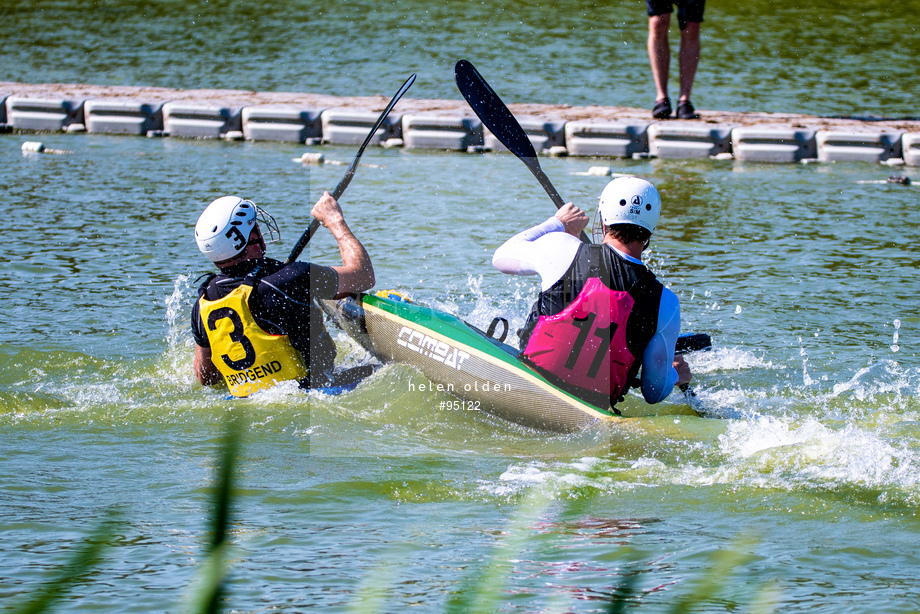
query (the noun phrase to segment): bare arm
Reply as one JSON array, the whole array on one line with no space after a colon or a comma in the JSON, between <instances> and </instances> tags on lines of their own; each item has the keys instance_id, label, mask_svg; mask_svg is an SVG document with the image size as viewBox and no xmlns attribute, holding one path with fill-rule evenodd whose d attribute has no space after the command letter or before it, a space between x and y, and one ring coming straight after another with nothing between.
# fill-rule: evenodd
<instances>
[{"instance_id":1,"label":"bare arm","mask_svg":"<svg viewBox=\"0 0 920 614\"><path fill-rule=\"evenodd\" d=\"M215 385L221 381L222 376L212 361L210 348L203 347L196 344L196 349L193 364L194 371L199 383L205 386Z\"/></svg>"},{"instance_id":2,"label":"bare arm","mask_svg":"<svg viewBox=\"0 0 920 614\"><path fill-rule=\"evenodd\" d=\"M313 208L311 214L330 230L337 242L342 260L343 265L331 267L338 273L338 295L361 291L371 288L375 283L375 275L369 255L364 247L353 234L346 223L341 208L337 202L327 191L323 195Z\"/></svg>"}]
</instances>

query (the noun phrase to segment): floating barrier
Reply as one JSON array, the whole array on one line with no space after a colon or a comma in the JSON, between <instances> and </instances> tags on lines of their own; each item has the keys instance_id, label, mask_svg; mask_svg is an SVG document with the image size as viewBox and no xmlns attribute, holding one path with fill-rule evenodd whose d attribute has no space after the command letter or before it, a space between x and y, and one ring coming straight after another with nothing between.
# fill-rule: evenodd
<instances>
[{"instance_id":1,"label":"floating barrier","mask_svg":"<svg viewBox=\"0 0 920 614\"><path fill-rule=\"evenodd\" d=\"M568 122L531 116L518 119L535 148L541 155L613 158L709 158L759 162L792 163L802 161L863 161L920 166L920 120L868 120L856 118L810 118L796 115L785 118L791 125L776 123L757 125L715 124L703 121L644 121L633 116L621 119L581 119ZM0 93L0 133L13 130L27 132L59 131L240 140L290 141L312 145L323 143L354 145L361 143L380 114L373 110L338 106L318 109L291 104L215 105L190 99L156 103L138 101L121 94L121 88L110 88L113 97L81 100L45 97L37 90L34 99L16 92L33 87L23 83ZM381 146L466 151L501 151L505 149L477 118L459 109L391 115L371 141ZM784 116L772 115L762 116L767 122L782 122ZM802 123L812 122L813 127L802 127Z\"/></svg>"},{"instance_id":2,"label":"floating barrier","mask_svg":"<svg viewBox=\"0 0 920 614\"><path fill-rule=\"evenodd\" d=\"M787 163L799 162L804 159L813 159L817 157L816 129L799 129L774 126L736 127L731 132L732 153L736 159L745 161Z\"/></svg>"},{"instance_id":3,"label":"floating barrier","mask_svg":"<svg viewBox=\"0 0 920 614\"><path fill-rule=\"evenodd\" d=\"M726 126L714 127L683 122L658 122L650 125L648 129L649 147L649 154L661 158L706 158L720 154L731 153L731 133L732 127Z\"/></svg>"},{"instance_id":4,"label":"floating barrier","mask_svg":"<svg viewBox=\"0 0 920 614\"><path fill-rule=\"evenodd\" d=\"M223 106L176 102L168 102L163 107L163 130L170 136L186 138L209 138L214 139L223 138L229 133L242 131L241 109Z\"/></svg>"},{"instance_id":5,"label":"floating barrier","mask_svg":"<svg viewBox=\"0 0 920 614\"><path fill-rule=\"evenodd\" d=\"M568 122L564 127L565 144L570 155L579 156L593 156L629 158L636 154L649 153L648 128L652 122L617 122L590 120Z\"/></svg>"},{"instance_id":6,"label":"floating barrier","mask_svg":"<svg viewBox=\"0 0 920 614\"><path fill-rule=\"evenodd\" d=\"M841 131L819 130L816 135L818 155L818 159L823 162L852 161L882 162L889 159L900 158L902 154L901 141L902 132L870 131Z\"/></svg>"},{"instance_id":7,"label":"floating barrier","mask_svg":"<svg viewBox=\"0 0 920 614\"><path fill-rule=\"evenodd\" d=\"M483 145L483 129L481 121L476 118L454 114L450 115L434 113L405 114L402 119L402 127L404 146L408 148L416 148L464 151L471 147Z\"/></svg>"},{"instance_id":8,"label":"floating barrier","mask_svg":"<svg viewBox=\"0 0 920 614\"><path fill-rule=\"evenodd\" d=\"M128 100L107 99L87 100L84 106L84 115L86 131L90 133L136 135L146 135L148 131L163 130L162 103L151 103Z\"/></svg>"},{"instance_id":9,"label":"floating barrier","mask_svg":"<svg viewBox=\"0 0 920 614\"><path fill-rule=\"evenodd\" d=\"M10 96L5 100L6 121L13 129L33 131L63 131L72 123L79 123L83 122L84 103L65 99L31 99L14 96Z\"/></svg>"},{"instance_id":10,"label":"floating barrier","mask_svg":"<svg viewBox=\"0 0 920 614\"><path fill-rule=\"evenodd\" d=\"M920 166L920 133L904 133L901 140L903 159L907 165Z\"/></svg>"},{"instance_id":11,"label":"floating barrier","mask_svg":"<svg viewBox=\"0 0 920 614\"><path fill-rule=\"evenodd\" d=\"M322 132L321 115L324 109L305 109L288 105L259 105L242 108L242 130L246 140L287 141L302 143L311 138L321 138Z\"/></svg>"},{"instance_id":12,"label":"floating barrier","mask_svg":"<svg viewBox=\"0 0 920 614\"><path fill-rule=\"evenodd\" d=\"M565 145L565 132L566 122L560 121L547 121L542 119L522 117L517 119L537 153L547 151L554 147ZM488 151L507 152L507 149L487 128L483 128L483 148Z\"/></svg>"},{"instance_id":13,"label":"floating barrier","mask_svg":"<svg viewBox=\"0 0 920 614\"><path fill-rule=\"evenodd\" d=\"M324 110L321 116L322 130L322 142L339 145L359 145L363 143L369 132L379 118L380 112L361 109L347 108L341 107ZM402 137L401 114L390 113L371 139L370 144L381 145L389 139L398 139Z\"/></svg>"}]
</instances>

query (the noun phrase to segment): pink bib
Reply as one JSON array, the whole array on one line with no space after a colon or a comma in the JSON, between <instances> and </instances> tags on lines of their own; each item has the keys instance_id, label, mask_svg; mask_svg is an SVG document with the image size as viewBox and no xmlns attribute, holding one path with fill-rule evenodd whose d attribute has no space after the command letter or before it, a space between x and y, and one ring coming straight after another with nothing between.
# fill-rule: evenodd
<instances>
[{"instance_id":1,"label":"pink bib","mask_svg":"<svg viewBox=\"0 0 920 614\"><path fill-rule=\"evenodd\" d=\"M559 313L552 316L540 316L524 352L524 357L537 366L556 376L572 386L606 395L621 395L628 386L628 375L635 358L627 348L626 325L634 304L633 298L626 291L615 291L605 286L599 278L594 277L589 279L575 300Z\"/></svg>"}]
</instances>

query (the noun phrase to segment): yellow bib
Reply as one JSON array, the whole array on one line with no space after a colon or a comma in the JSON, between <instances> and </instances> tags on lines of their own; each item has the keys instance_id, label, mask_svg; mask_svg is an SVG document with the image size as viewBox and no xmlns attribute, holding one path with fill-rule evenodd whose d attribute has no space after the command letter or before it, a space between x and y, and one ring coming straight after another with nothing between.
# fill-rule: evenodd
<instances>
[{"instance_id":1,"label":"yellow bib","mask_svg":"<svg viewBox=\"0 0 920 614\"><path fill-rule=\"evenodd\" d=\"M199 300L200 313L211 348L212 361L223 376L232 395L243 398L256 391L266 389L281 381L302 380L310 374L299 353L291 344L287 335L272 335L264 331L256 322L249 308L249 300L253 287L245 282L223 298L215 301L208 301L202 296Z\"/></svg>"}]
</instances>

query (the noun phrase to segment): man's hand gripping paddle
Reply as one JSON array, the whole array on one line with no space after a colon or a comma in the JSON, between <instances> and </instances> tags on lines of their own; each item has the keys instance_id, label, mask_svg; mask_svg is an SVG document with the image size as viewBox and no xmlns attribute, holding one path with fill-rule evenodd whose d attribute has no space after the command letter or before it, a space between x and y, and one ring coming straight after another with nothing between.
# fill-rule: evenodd
<instances>
[{"instance_id":1,"label":"man's hand gripping paddle","mask_svg":"<svg viewBox=\"0 0 920 614\"><path fill-rule=\"evenodd\" d=\"M459 90L481 121L503 145L523 162L539 181L558 209L566 204L541 168L533 145L520 124L495 92L471 63L465 60L459 60L455 66L455 80ZM585 244L591 242L583 230L580 237Z\"/></svg>"},{"instance_id":2,"label":"man's hand gripping paddle","mask_svg":"<svg viewBox=\"0 0 920 614\"><path fill-rule=\"evenodd\" d=\"M411 86L416 78L416 74L412 74L404 83L382 112L368 134L342 179L332 194L333 198L338 200L350 183L354 175L360 159L366 148L394 106ZM302 252L320 226L320 222L314 219L308 228L302 235L293 248L285 262L286 265L296 260Z\"/></svg>"}]
</instances>

